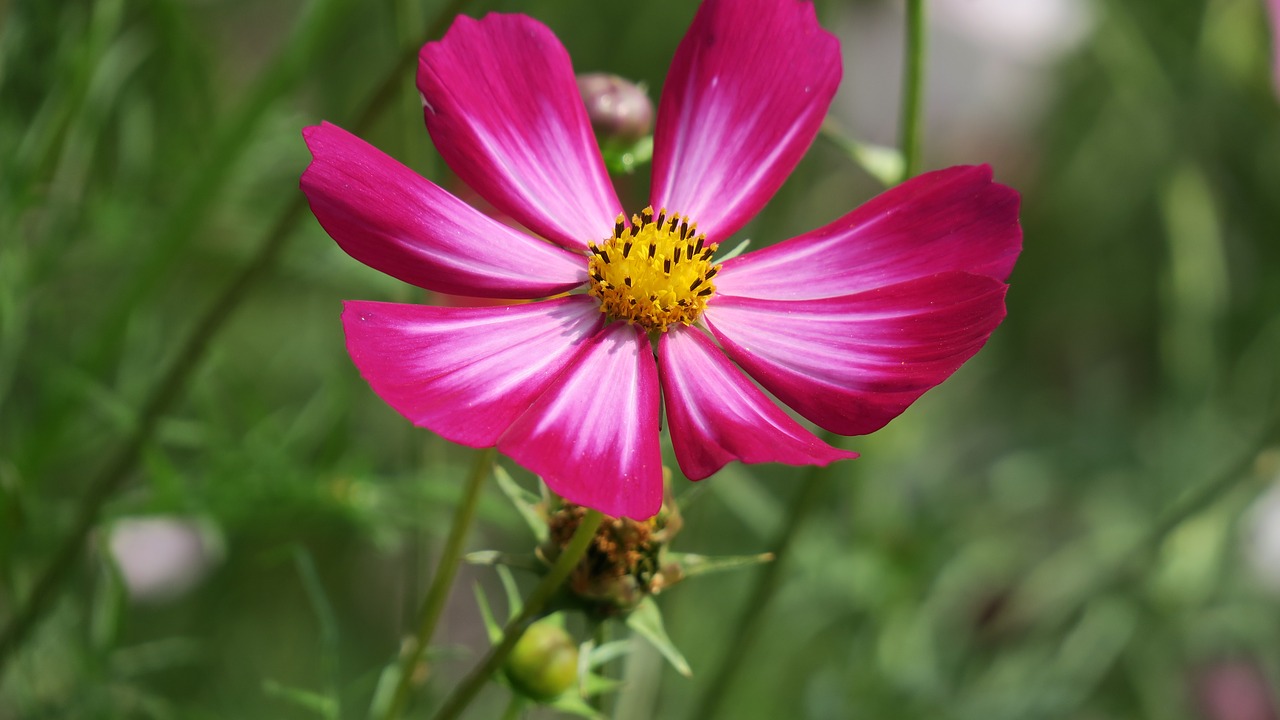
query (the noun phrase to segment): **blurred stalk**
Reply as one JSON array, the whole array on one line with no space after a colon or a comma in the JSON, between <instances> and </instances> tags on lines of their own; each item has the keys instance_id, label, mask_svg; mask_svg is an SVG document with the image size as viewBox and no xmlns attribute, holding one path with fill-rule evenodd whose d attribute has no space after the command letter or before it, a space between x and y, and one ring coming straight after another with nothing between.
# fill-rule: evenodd
<instances>
[{"instance_id":1,"label":"blurred stalk","mask_svg":"<svg viewBox=\"0 0 1280 720\"><path fill-rule=\"evenodd\" d=\"M307 7L282 48L262 74L258 75L245 100L229 120L220 126L201 165L155 236L147 245L150 251L142 266L131 274L132 282L113 302L95 339L90 346L86 367L98 369L105 365L115 341L123 332L135 308L170 274L170 269L192 239L199 236L198 228L205 220L231 178L237 163L248 151L264 118L277 101L306 77L314 58L348 30L351 12L358 3L351 0L316 0Z\"/></svg>"},{"instance_id":2,"label":"blurred stalk","mask_svg":"<svg viewBox=\"0 0 1280 720\"><path fill-rule=\"evenodd\" d=\"M1141 578L1151 568L1151 556L1159 550L1167 538L1186 522L1215 504L1231 491L1256 475L1251 471L1258 457L1269 447L1280 442L1280 408L1277 408L1264 424L1254 441L1218 473L1188 491L1172 504L1119 558L1067 594L1049 601L1036 602L1029 580L1015 589L1007 622L1033 628L1039 633L1053 635L1066 623L1077 617L1079 611L1093 599L1100 597L1136 578Z\"/></svg>"},{"instance_id":3,"label":"blurred stalk","mask_svg":"<svg viewBox=\"0 0 1280 720\"><path fill-rule=\"evenodd\" d=\"M919 171L921 159L922 135L923 80L925 57L925 37L924 0L906 0L904 67L903 71L900 142L903 161L901 182L914 177Z\"/></svg>"},{"instance_id":4,"label":"blurred stalk","mask_svg":"<svg viewBox=\"0 0 1280 720\"><path fill-rule=\"evenodd\" d=\"M584 556L604 518L603 514L595 510L588 510L568 543L548 572L525 600L522 611L504 626L502 640L491 649L482 662L473 669L445 700L444 704L436 714L433 720L452 720L460 715L503 663L532 622L542 611Z\"/></svg>"},{"instance_id":5,"label":"blurred stalk","mask_svg":"<svg viewBox=\"0 0 1280 720\"><path fill-rule=\"evenodd\" d=\"M448 597L460 563L464 541L473 522L481 490L494 462L496 452L493 447L477 451L473 469L458 505L430 587L419 613L419 626L412 648L402 657L395 693L383 717L387 720L393 720L400 716L410 696L414 671L428 647Z\"/></svg>"},{"instance_id":6,"label":"blurred stalk","mask_svg":"<svg viewBox=\"0 0 1280 720\"><path fill-rule=\"evenodd\" d=\"M57 592L83 552L88 534L96 523L102 507L129 475L163 415L181 394L215 336L225 325L255 282L273 267L297 222L305 215L306 201L302 193L297 193L262 239L257 250L198 320L172 362L148 395L139 412L134 429L84 491L69 532L38 577L31 592L0 632L0 677L12 656L51 607ZM419 48L415 45L406 48L349 127L356 135L365 132L395 96L403 75L411 69ZM452 0L431 25L423 41L439 36L469 0Z\"/></svg>"},{"instance_id":7,"label":"blurred stalk","mask_svg":"<svg viewBox=\"0 0 1280 720\"><path fill-rule=\"evenodd\" d=\"M694 712L689 715L690 720L710 720L715 717L761 628L761 620L765 609L776 593L782 577L782 569L794 539L821 495L821 488L831 466L811 466L793 502L783 528L774 544L775 559L761 567L750 595L733 629L732 637ZM824 431L822 438L824 442L831 442L836 436Z\"/></svg>"}]
</instances>

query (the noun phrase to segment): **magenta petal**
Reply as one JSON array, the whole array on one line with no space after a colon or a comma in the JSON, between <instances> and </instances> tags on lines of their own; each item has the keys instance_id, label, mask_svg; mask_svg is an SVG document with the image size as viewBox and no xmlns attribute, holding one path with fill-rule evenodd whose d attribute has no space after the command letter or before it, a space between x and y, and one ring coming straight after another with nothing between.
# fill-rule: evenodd
<instances>
[{"instance_id":1,"label":"magenta petal","mask_svg":"<svg viewBox=\"0 0 1280 720\"><path fill-rule=\"evenodd\" d=\"M474 447L494 446L502 434L579 354L603 321L598 304L584 295L523 305L479 308L456 308L355 301L346 301L342 318L349 352L361 374L381 398L415 424L432 430L450 441Z\"/></svg>"},{"instance_id":2,"label":"magenta petal","mask_svg":"<svg viewBox=\"0 0 1280 720\"><path fill-rule=\"evenodd\" d=\"M702 332L678 326L662 336L659 345L662 386L669 428L679 466L688 479L700 480L713 474L732 459L748 463L776 462L794 465L825 465L836 460L858 457L855 453L831 447L804 428L776 405L740 372Z\"/></svg>"},{"instance_id":3,"label":"magenta petal","mask_svg":"<svg viewBox=\"0 0 1280 720\"><path fill-rule=\"evenodd\" d=\"M489 218L360 139L334 125L326 123L303 130L314 159L301 178L301 186L318 221L348 254L369 266L411 284L442 293L497 298L539 298L564 292L586 282L586 264L582 257L515 230Z\"/></svg>"},{"instance_id":4,"label":"magenta petal","mask_svg":"<svg viewBox=\"0 0 1280 720\"><path fill-rule=\"evenodd\" d=\"M718 294L787 300L843 296L948 271L960 271L1006 280L1021 249L1022 235L1018 220L1019 195L1012 189L992 182L991 169L986 165L954 167L919 176L885 192L830 225L776 245L726 261L716 283Z\"/></svg>"},{"instance_id":5,"label":"magenta petal","mask_svg":"<svg viewBox=\"0 0 1280 720\"><path fill-rule=\"evenodd\" d=\"M748 222L778 189L814 139L840 81L841 65L838 40L819 26L812 2L797 0L707 0L700 7L673 60L660 101L654 148L652 206L687 215L713 242L725 238Z\"/></svg>"},{"instance_id":6,"label":"magenta petal","mask_svg":"<svg viewBox=\"0 0 1280 720\"><path fill-rule=\"evenodd\" d=\"M598 241L609 236L621 207L603 165L566 50L547 27L524 15L491 14L479 21L460 15L442 40L424 45L419 56L418 86L423 97L425 121L438 151L457 175L487 201L537 234L569 247L585 249L588 241Z\"/></svg>"},{"instance_id":7,"label":"magenta petal","mask_svg":"<svg viewBox=\"0 0 1280 720\"><path fill-rule=\"evenodd\" d=\"M785 301L715 296L703 317L730 357L779 399L816 424L839 434L854 435L875 431L902 412L923 393L948 377L983 346L1004 315L1005 284L989 277L953 272L914 280L853 295L815 300Z\"/></svg>"},{"instance_id":8,"label":"magenta petal","mask_svg":"<svg viewBox=\"0 0 1280 720\"><path fill-rule=\"evenodd\" d=\"M656 366L647 336L639 327L613 322L598 333L571 366L500 439L497 447L508 456L541 477L552 490L567 500L614 516L643 520L657 514L663 498L661 456L659 445L659 390Z\"/></svg>"}]
</instances>

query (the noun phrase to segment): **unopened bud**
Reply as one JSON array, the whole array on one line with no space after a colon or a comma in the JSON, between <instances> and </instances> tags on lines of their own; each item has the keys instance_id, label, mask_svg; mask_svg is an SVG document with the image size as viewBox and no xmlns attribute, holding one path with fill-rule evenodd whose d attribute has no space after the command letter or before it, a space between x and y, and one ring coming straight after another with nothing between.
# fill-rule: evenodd
<instances>
[{"instance_id":1,"label":"unopened bud","mask_svg":"<svg viewBox=\"0 0 1280 720\"><path fill-rule=\"evenodd\" d=\"M531 625L512 650L504 667L507 678L520 693L534 700L546 702L556 698L577 684L579 655L577 646L573 639L557 621L550 619L543 619Z\"/></svg>"},{"instance_id":2,"label":"unopened bud","mask_svg":"<svg viewBox=\"0 0 1280 720\"><path fill-rule=\"evenodd\" d=\"M578 86L594 130L601 140L633 142L649 134L653 123L653 106L645 90L636 84L615 75L603 73L586 73L577 76Z\"/></svg>"}]
</instances>

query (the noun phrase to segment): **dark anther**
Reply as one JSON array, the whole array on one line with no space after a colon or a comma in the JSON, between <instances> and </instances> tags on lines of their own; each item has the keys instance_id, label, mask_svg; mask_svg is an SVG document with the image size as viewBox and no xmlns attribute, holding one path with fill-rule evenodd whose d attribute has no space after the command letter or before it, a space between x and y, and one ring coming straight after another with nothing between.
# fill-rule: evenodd
<instances>
[{"instance_id":1,"label":"dark anther","mask_svg":"<svg viewBox=\"0 0 1280 720\"><path fill-rule=\"evenodd\" d=\"M623 249L622 253L624 258L627 258L632 247L632 243L629 239L628 241L624 243Z\"/></svg>"},{"instance_id":2,"label":"dark anther","mask_svg":"<svg viewBox=\"0 0 1280 720\"><path fill-rule=\"evenodd\" d=\"M718 272L720 266L713 266L705 275L705 279L709 280L713 278Z\"/></svg>"},{"instance_id":3,"label":"dark anther","mask_svg":"<svg viewBox=\"0 0 1280 720\"><path fill-rule=\"evenodd\" d=\"M671 266L671 259L664 259L664 273L670 274Z\"/></svg>"},{"instance_id":4,"label":"dark anther","mask_svg":"<svg viewBox=\"0 0 1280 720\"><path fill-rule=\"evenodd\" d=\"M598 272L592 272L591 277L599 283L603 283L604 279L602 275Z\"/></svg>"},{"instance_id":5,"label":"dark anther","mask_svg":"<svg viewBox=\"0 0 1280 720\"><path fill-rule=\"evenodd\" d=\"M632 280L630 276L625 276L624 278L624 282L627 287L631 287L632 285Z\"/></svg>"},{"instance_id":6,"label":"dark anther","mask_svg":"<svg viewBox=\"0 0 1280 720\"><path fill-rule=\"evenodd\" d=\"M665 209L660 211L657 222L657 225L660 230L665 221Z\"/></svg>"},{"instance_id":7,"label":"dark anther","mask_svg":"<svg viewBox=\"0 0 1280 720\"><path fill-rule=\"evenodd\" d=\"M614 237L621 237L625 229L625 225L623 217L619 216L615 223L615 230Z\"/></svg>"},{"instance_id":8,"label":"dark anther","mask_svg":"<svg viewBox=\"0 0 1280 720\"><path fill-rule=\"evenodd\" d=\"M705 236L699 236L696 243L695 248L695 253L702 253L704 246Z\"/></svg>"},{"instance_id":9,"label":"dark anther","mask_svg":"<svg viewBox=\"0 0 1280 720\"><path fill-rule=\"evenodd\" d=\"M674 253L674 262L678 264L680 262L682 254L682 248L676 246Z\"/></svg>"},{"instance_id":10,"label":"dark anther","mask_svg":"<svg viewBox=\"0 0 1280 720\"><path fill-rule=\"evenodd\" d=\"M656 249L656 244L651 242L648 249L648 258L653 259L655 255Z\"/></svg>"},{"instance_id":11,"label":"dark anther","mask_svg":"<svg viewBox=\"0 0 1280 720\"><path fill-rule=\"evenodd\" d=\"M631 227L631 231L630 234L632 238L636 237L638 234L641 226L637 223Z\"/></svg>"},{"instance_id":12,"label":"dark anther","mask_svg":"<svg viewBox=\"0 0 1280 720\"><path fill-rule=\"evenodd\" d=\"M608 254L606 250L601 249L599 253L600 256L606 264L610 263L611 261Z\"/></svg>"},{"instance_id":13,"label":"dark anther","mask_svg":"<svg viewBox=\"0 0 1280 720\"><path fill-rule=\"evenodd\" d=\"M708 296L714 292L712 288L708 287L698 292L698 296Z\"/></svg>"},{"instance_id":14,"label":"dark anther","mask_svg":"<svg viewBox=\"0 0 1280 720\"><path fill-rule=\"evenodd\" d=\"M688 236L688 224L687 219L681 222L680 233L680 237L685 240Z\"/></svg>"},{"instance_id":15,"label":"dark anther","mask_svg":"<svg viewBox=\"0 0 1280 720\"><path fill-rule=\"evenodd\" d=\"M704 281L703 278L698 278L693 281L693 283L689 286L689 290L692 291L696 289Z\"/></svg>"}]
</instances>

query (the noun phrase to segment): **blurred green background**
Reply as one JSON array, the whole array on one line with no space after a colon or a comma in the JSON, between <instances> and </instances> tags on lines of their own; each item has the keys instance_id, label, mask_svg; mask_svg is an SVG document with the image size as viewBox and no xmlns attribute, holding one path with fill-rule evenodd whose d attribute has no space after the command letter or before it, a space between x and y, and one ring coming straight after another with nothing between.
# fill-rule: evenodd
<instances>
[{"instance_id":1,"label":"blurred green background","mask_svg":"<svg viewBox=\"0 0 1280 720\"><path fill-rule=\"evenodd\" d=\"M1274 719L1280 663L1280 499L1259 500L1280 477L1280 186L1280 113L1269 73L1270 42L1262 0L936 0L931 3L925 167L985 161L1022 194L1025 250L1011 281L1008 318L982 353L882 432L844 442L863 456L831 472L782 569L782 583L719 716L727 718L1195 718ZM100 479L141 427L144 438L44 619L10 661L0 685L0 718L362 718L380 673L412 624L471 455L404 422L366 387L347 358L338 318L342 298L425 302L424 294L348 259L298 204L298 177L309 159L299 129L326 119L351 129L384 81L393 90L362 137L444 185L452 183L424 131L411 65L401 65L445 4L407 0L11 0L0 5L0 621L8 622ZM691 1L473 0L466 12L522 11L547 22L569 49L579 71L608 70L646 83L655 102L671 55L695 8ZM721 657L752 578L750 572L695 579L661 596L668 630L696 673L681 679L641 646L632 657L618 718L687 717ZM899 3L818 1L821 22L843 38L846 74L831 117L853 139L894 144L903 18ZM805 469L733 464L690 497L677 549L715 555L771 550ZM820 138L793 177L744 235L764 245L829 222L881 189L835 143ZM428 666L416 717L440 697L485 648L471 586L497 587L491 570L463 569ZM515 511L490 487L468 547L526 551L532 542ZM617 182L626 207L645 205L646 169ZM506 690L493 689L470 716L496 717ZM228 319L215 334L198 329L211 309ZM122 552L163 577L130 576ZM162 413L145 409L164 382Z\"/></svg>"}]
</instances>

